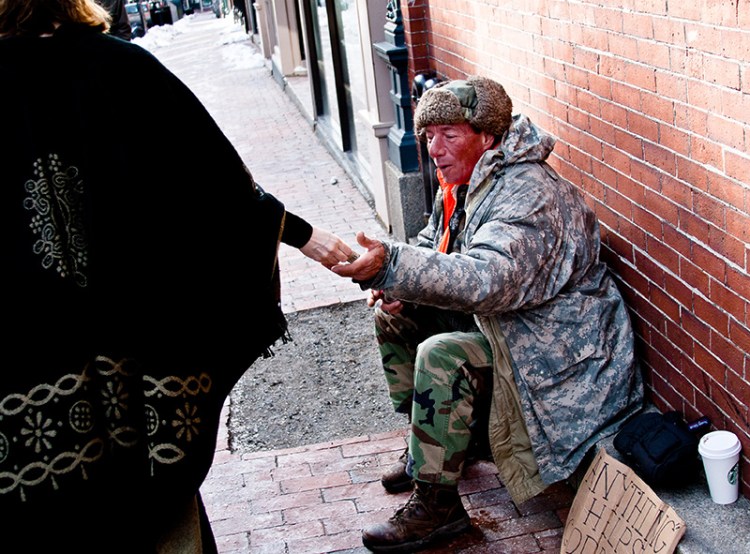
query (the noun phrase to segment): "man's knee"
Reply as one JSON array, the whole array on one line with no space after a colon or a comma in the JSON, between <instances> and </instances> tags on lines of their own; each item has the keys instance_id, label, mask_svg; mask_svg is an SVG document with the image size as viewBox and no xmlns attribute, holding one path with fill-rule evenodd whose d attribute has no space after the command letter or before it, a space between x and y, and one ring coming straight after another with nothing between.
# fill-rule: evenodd
<instances>
[{"instance_id":1,"label":"man's knee","mask_svg":"<svg viewBox=\"0 0 750 554\"><path fill-rule=\"evenodd\" d=\"M420 351L422 349L426 352L441 352L446 350L455 343L453 336L456 333L450 332L441 333L435 334L425 339L420 345Z\"/></svg>"},{"instance_id":2,"label":"man's knee","mask_svg":"<svg viewBox=\"0 0 750 554\"><path fill-rule=\"evenodd\" d=\"M422 367L438 367L442 369L455 368L465 363L468 359L460 341L457 341L454 332L447 332L445 333L440 333L430 336L419 344L417 350L417 366Z\"/></svg>"}]
</instances>

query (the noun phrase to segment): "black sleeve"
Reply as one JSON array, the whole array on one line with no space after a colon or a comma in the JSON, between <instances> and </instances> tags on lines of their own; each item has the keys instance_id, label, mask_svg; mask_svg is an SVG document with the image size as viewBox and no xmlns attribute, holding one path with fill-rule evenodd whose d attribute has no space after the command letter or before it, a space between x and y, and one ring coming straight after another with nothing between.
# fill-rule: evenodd
<instances>
[{"instance_id":1,"label":"black sleeve","mask_svg":"<svg viewBox=\"0 0 750 554\"><path fill-rule=\"evenodd\" d=\"M300 217L290 212L286 212L285 223L281 238L282 242L296 248L301 248L310 240L313 230L312 225Z\"/></svg>"}]
</instances>

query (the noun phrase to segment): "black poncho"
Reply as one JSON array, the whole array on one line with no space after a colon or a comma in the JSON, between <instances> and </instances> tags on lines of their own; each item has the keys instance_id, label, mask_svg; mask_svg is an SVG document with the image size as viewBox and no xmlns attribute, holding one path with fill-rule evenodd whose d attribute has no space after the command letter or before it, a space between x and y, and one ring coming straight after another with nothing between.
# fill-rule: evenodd
<instances>
[{"instance_id":1,"label":"black poncho","mask_svg":"<svg viewBox=\"0 0 750 554\"><path fill-rule=\"evenodd\" d=\"M0 184L0 232L3 280L2 347L4 366L0 383L0 511L3 515L0 551L19 537L30 552L54 545L54 551L148 552L178 511L195 497L212 461L222 404L241 374L286 331L278 299L277 253L285 214L283 205L256 185L237 153L195 96L152 56L140 47L84 28L62 28L53 37L0 39Z\"/></svg>"}]
</instances>

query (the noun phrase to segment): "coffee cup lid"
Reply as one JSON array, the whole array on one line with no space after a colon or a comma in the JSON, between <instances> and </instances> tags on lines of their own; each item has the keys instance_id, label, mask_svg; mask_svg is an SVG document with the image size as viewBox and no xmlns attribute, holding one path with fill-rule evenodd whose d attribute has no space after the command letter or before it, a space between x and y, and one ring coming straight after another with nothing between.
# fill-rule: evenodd
<instances>
[{"instance_id":1,"label":"coffee cup lid","mask_svg":"<svg viewBox=\"0 0 750 554\"><path fill-rule=\"evenodd\" d=\"M734 433L728 431L720 430L707 433L700 439L698 449L701 455L708 458L723 458L735 455L740 451L741 445L738 438Z\"/></svg>"}]
</instances>

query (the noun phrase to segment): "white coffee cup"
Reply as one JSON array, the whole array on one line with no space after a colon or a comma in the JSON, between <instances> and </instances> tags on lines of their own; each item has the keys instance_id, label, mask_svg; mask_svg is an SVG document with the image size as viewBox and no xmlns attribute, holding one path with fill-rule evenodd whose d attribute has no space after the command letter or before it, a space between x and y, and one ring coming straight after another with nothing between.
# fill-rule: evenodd
<instances>
[{"instance_id":1,"label":"white coffee cup","mask_svg":"<svg viewBox=\"0 0 750 554\"><path fill-rule=\"evenodd\" d=\"M720 430L707 433L699 441L698 450L702 458L712 501L718 504L729 504L734 502L738 499L739 485L739 456L741 448L741 444L737 436L729 431Z\"/></svg>"}]
</instances>

